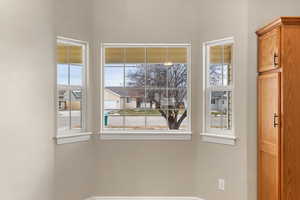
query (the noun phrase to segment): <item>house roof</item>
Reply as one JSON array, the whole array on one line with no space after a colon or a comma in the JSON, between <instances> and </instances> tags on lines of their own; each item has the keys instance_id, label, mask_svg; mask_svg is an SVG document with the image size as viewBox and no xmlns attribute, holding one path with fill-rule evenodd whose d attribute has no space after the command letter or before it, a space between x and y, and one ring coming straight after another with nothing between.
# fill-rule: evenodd
<instances>
[{"instance_id":1,"label":"house roof","mask_svg":"<svg viewBox=\"0 0 300 200\"><path fill-rule=\"evenodd\" d=\"M80 101L82 97L82 91L80 90L73 90L71 93L71 100L73 100ZM68 92L66 91L68 90L59 90L59 92L58 96L60 100L70 100L70 97Z\"/></svg>"},{"instance_id":2,"label":"house roof","mask_svg":"<svg viewBox=\"0 0 300 200\"><path fill-rule=\"evenodd\" d=\"M114 93L120 96L121 97L144 97L145 93L144 89L138 88L132 88L116 87L106 87L105 89L109 90Z\"/></svg>"}]
</instances>

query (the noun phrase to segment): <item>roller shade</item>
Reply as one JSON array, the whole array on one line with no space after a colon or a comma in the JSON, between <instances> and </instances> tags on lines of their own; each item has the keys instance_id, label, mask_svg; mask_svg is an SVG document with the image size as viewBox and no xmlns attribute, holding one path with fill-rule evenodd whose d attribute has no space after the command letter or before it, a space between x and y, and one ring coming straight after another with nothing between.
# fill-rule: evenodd
<instances>
[{"instance_id":1,"label":"roller shade","mask_svg":"<svg viewBox=\"0 0 300 200\"><path fill-rule=\"evenodd\" d=\"M57 46L57 62L60 63L67 64L65 63L82 64L83 62L83 47L81 46L75 46L59 44Z\"/></svg>"},{"instance_id":2,"label":"roller shade","mask_svg":"<svg viewBox=\"0 0 300 200\"><path fill-rule=\"evenodd\" d=\"M105 63L109 64L116 63L145 63L143 62L152 63L163 63L167 62L178 63L186 63L187 61L187 49L185 48L106 48L105 51Z\"/></svg>"},{"instance_id":3,"label":"roller shade","mask_svg":"<svg viewBox=\"0 0 300 200\"><path fill-rule=\"evenodd\" d=\"M210 63L214 64L218 64L222 63L231 64L232 56L232 45L221 45L217 46L214 46L210 47Z\"/></svg>"}]
</instances>

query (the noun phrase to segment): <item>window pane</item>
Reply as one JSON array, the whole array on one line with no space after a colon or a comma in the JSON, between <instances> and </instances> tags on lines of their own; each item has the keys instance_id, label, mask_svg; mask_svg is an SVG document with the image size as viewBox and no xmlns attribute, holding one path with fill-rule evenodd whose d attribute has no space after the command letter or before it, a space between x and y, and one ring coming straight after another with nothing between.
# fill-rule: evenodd
<instances>
[{"instance_id":1,"label":"window pane","mask_svg":"<svg viewBox=\"0 0 300 200\"><path fill-rule=\"evenodd\" d=\"M57 64L57 84L60 85L68 85L69 81L68 76L69 78L68 65L69 64Z\"/></svg>"},{"instance_id":2,"label":"window pane","mask_svg":"<svg viewBox=\"0 0 300 200\"><path fill-rule=\"evenodd\" d=\"M163 64L148 64L147 67L147 83L146 87L161 88L165 88L167 85L167 71L168 67Z\"/></svg>"},{"instance_id":3,"label":"window pane","mask_svg":"<svg viewBox=\"0 0 300 200\"><path fill-rule=\"evenodd\" d=\"M124 124L124 117L120 115L118 110L105 110L104 113L103 119L103 123L105 128L108 128L116 130L123 130Z\"/></svg>"},{"instance_id":4,"label":"window pane","mask_svg":"<svg viewBox=\"0 0 300 200\"><path fill-rule=\"evenodd\" d=\"M124 69L123 65L120 65L115 64L111 65L105 65L104 72L104 83L105 87L123 87L124 85Z\"/></svg>"},{"instance_id":5,"label":"window pane","mask_svg":"<svg viewBox=\"0 0 300 200\"><path fill-rule=\"evenodd\" d=\"M168 103L167 92L166 88L163 88L159 89L147 89L146 92L146 108L155 109L159 108L163 109L167 109L168 107Z\"/></svg>"},{"instance_id":6,"label":"window pane","mask_svg":"<svg viewBox=\"0 0 300 200\"><path fill-rule=\"evenodd\" d=\"M143 64L126 64L125 67L125 86L128 87L133 87L144 88L145 86L145 65Z\"/></svg>"},{"instance_id":7,"label":"window pane","mask_svg":"<svg viewBox=\"0 0 300 200\"><path fill-rule=\"evenodd\" d=\"M78 90L72 90L71 93L71 129L79 129L83 128L82 125L82 90L80 89L76 89Z\"/></svg>"},{"instance_id":8,"label":"window pane","mask_svg":"<svg viewBox=\"0 0 300 200\"><path fill-rule=\"evenodd\" d=\"M129 115L127 113L124 119L125 119L125 129L137 130L141 129L145 129L145 116L135 115Z\"/></svg>"},{"instance_id":9,"label":"window pane","mask_svg":"<svg viewBox=\"0 0 300 200\"><path fill-rule=\"evenodd\" d=\"M187 110L185 109L179 109L181 110L174 109L170 109L172 110L168 110L168 123L169 129L173 129L175 130L182 129L180 130L187 129L188 129L188 123L187 114Z\"/></svg>"},{"instance_id":10,"label":"window pane","mask_svg":"<svg viewBox=\"0 0 300 200\"><path fill-rule=\"evenodd\" d=\"M224 73L223 85L228 85L232 84L232 79L233 75L232 70L232 54L233 44L227 44L229 45L224 45L224 61L223 66L225 74Z\"/></svg>"},{"instance_id":11,"label":"window pane","mask_svg":"<svg viewBox=\"0 0 300 200\"><path fill-rule=\"evenodd\" d=\"M213 91L212 93L211 91L210 110L210 128L218 128L230 130L231 129L231 125L232 119L231 121L232 109L232 100L231 95L233 94L229 91Z\"/></svg>"},{"instance_id":12,"label":"window pane","mask_svg":"<svg viewBox=\"0 0 300 200\"><path fill-rule=\"evenodd\" d=\"M175 64L169 67L168 68L168 87L171 88L175 88L186 87L187 85L187 64Z\"/></svg>"},{"instance_id":13,"label":"window pane","mask_svg":"<svg viewBox=\"0 0 300 200\"><path fill-rule=\"evenodd\" d=\"M212 86L227 86L231 84L231 79L232 81L231 75L232 77L231 72L230 65L226 64L211 64L209 67L209 84Z\"/></svg>"},{"instance_id":14,"label":"window pane","mask_svg":"<svg viewBox=\"0 0 300 200\"><path fill-rule=\"evenodd\" d=\"M223 77L222 70L222 64L210 64L209 69L209 84L213 86L217 86L222 85L222 75Z\"/></svg>"},{"instance_id":15,"label":"window pane","mask_svg":"<svg viewBox=\"0 0 300 200\"><path fill-rule=\"evenodd\" d=\"M68 90L63 89L59 89L58 94L58 110L57 115L58 130L60 131L64 131L69 129L70 123L70 101L69 94Z\"/></svg>"},{"instance_id":16,"label":"window pane","mask_svg":"<svg viewBox=\"0 0 300 200\"><path fill-rule=\"evenodd\" d=\"M179 125L179 129L182 130L188 130L188 124L189 122L187 114L186 116L183 116L185 111L188 112L185 110L179 110L178 120L180 120L181 116L183 120L182 121Z\"/></svg>"},{"instance_id":17,"label":"window pane","mask_svg":"<svg viewBox=\"0 0 300 200\"><path fill-rule=\"evenodd\" d=\"M182 110L173 109L169 110L155 109L149 109L151 110L146 110L146 125L147 129L164 129L177 130L182 129L180 130L187 129L188 127L188 123L186 110L182 109Z\"/></svg>"},{"instance_id":18,"label":"window pane","mask_svg":"<svg viewBox=\"0 0 300 200\"><path fill-rule=\"evenodd\" d=\"M83 66L81 65L70 65L70 85L73 85L82 86L83 80Z\"/></svg>"},{"instance_id":19,"label":"window pane","mask_svg":"<svg viewBox=\"0 0 300 200\"><path fill-rule=\"evenodd\" d=\"M163 129L167 130L168 128L167 121L165 117L163 116L167 116L168 111L166 110L151 109L146 111L146 128L152 130L159 130Z\"/></svg>"},{"instance_id":20,"label":"window pane","mask_svg":"<svg viewBox=\"0 0 300 200\"><path fill-rule=\"evenodd\" d=\"M232 78L232 63L231 59L232 49L232 44L228 45L222 45L210 47L210 54L209 73L208 71L209 79L209 84L212 86L227 86L231 84Z\"/></svg>"},{"instance_id":21,"label":"window pane","mask_svg":"<svg viewBox=\"0 0 300 200\"><path fill-rule=\"evenodd\" d=\"M185 88L175 88L173 89L168 89L168 109L175 109L173 108L180 109L187 109L188 105L187 98L187 89Z\"/></svg>"},{"instance_id":22,"label":"window pane","mask_svg":"<svg viewBox=\"0 0 300 200\"><path fill-rule=\"evenodd\" d=\"M104 90L104 109L136 109L145 107L145 89L138 88L134 88L114 87L106 87Z\"/></svg>"}]
</instances>

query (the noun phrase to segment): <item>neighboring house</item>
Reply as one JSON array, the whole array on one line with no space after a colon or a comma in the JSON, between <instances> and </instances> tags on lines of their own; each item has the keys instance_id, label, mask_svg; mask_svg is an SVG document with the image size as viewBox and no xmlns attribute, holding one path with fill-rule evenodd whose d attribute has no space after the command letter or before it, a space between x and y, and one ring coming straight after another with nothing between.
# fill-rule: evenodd
<instances>
[{"instance_id":1,"label":"neighboring house","mask_svg":"<svg viewBox=\"0 0 300 200\"><path fill-rule=\"evenodd\" d=\"M113 109L126 109L147 108L156 108L156 106L154 102L145 101L145 91L142 89L129 88L117 87L106 87L104 90L104 108L108 110ZM175 104L175 99L173 98L169 98L169 102L167 96L163 96L160 101L163 108L167 108L168 104L171 105ZM184 109L186 104L186 102L181 102L180 101L179 106L180 109ZM156 94L154 98L159 99Z\"/></svg>"},{"instance_id":2,"label":"neighboring house","mask_svg":"<svg viewBox=\"0 0 300 200\"><path fill-rule=\"evenodd\" d=\"M71 104L70 102L70 98L68 94L67 90L60 90L58 96L59 100L58 104L59 108L60 111L67 110L71 110L69 109L76 110L80 110L81 108L81 99L82 94L80 90L73 90L71 93Z\"/></svg>"},{"instance_id":3,"label":"neighboring house","mask_svg":"<svg viewBox=\"0 0 300 200\"><path fill-rule=\"evenodd\" d=\"M214 96L211 97L211 110L214 112L227 112L228 104L227 106L228 102L228 101L227 97L223 95L223 92L216 92L215 91Z\"/></svg>"},{"instance_id":4,"label":"neighboring house","mask_svg":"<svg viewBox=\"0 0 300 200\"><path fill-rule=\"evenodd\" d=\"M141 108L142 106L143 101L144 97L144 91L139 89L126 88L120 87L106 87L104 91L104 105L105 109L130 109Z\"/></svg>"}]
</instances>

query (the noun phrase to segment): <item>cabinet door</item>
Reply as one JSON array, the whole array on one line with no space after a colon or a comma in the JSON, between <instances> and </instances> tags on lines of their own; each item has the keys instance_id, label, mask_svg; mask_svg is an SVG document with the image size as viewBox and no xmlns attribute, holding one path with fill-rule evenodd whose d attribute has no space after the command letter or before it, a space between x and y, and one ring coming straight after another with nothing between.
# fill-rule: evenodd
<instances>
[{"instance_id":1,"label":"cabinet door","mask_svg":"<svg viewBox=\"0 0 300 200\"><path fill-rule=\"evenodd\" d=\"M279 123L280 105L280 73L269 73L271 74L260 75L258 79L258 102L259 106L258 113L258 128L259 126L258 135L259 146L258 153L259 182L258 186L259 194L259 200L279 200L280 157L280 127Z\"/></svg>"},{"instance_id":2,"label":"cabinet door","mask_svg":"<svg viewBox=\"0 0 300 200\"><path fill-rule=\"evenodd\" d=\"M277 28L273 30L267 33L266 33L258 38L258 58L259 56L258 63L258 71L261 72L270 70L278 68L280 65L280 28Z\"/></svg>"}]
</instances>

